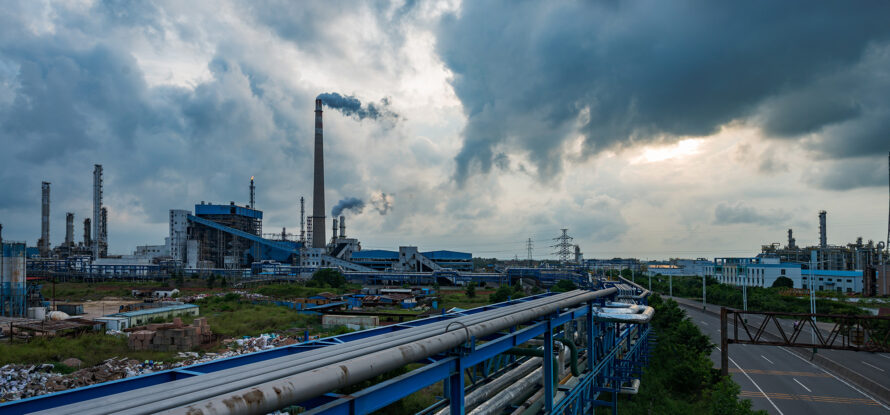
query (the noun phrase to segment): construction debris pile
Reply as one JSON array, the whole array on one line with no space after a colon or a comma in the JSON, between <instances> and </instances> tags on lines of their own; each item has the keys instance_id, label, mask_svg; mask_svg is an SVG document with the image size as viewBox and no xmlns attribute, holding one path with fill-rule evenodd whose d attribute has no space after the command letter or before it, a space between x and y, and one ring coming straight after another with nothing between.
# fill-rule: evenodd
<instances>
[{"instance_id":1,"label":"construction debris pile","mask_svg":"<svg viewBox=\"0 0 890 415\"><path fill-rule=\"evenodd\" d=\"M128 345L131 350L140 351L150 350L155 351L187 351L193 348L211 342L212 334L205 318L196 318L190 326L184 326L180 318L174 318L173 323L165 324L149 324L145 330L138 330L131 333L128 339Z\"/></svg>"},{"instance_id":2,"label":"construction debris pile","mask_svg":"<svg viewBox=\"0 0 890 415\"><path fill-rule=\"evenodd\" d=\"M302 339L270 333L252 337L229 339L222 342L229 347L224 352L216 353L179 352L178 358L182 360L174 362L139 361L125 357L109 359L99 365L78 370L66 375L51 372L55 369L52 364L32 365L10 364L0 367L0 402L22 399L94 384L202 363L211 361L298 343ZM191 327L197 326L204 327L209 331L206 321L199 323L197 318ZM68 362L77 359L67 359L63 363L74 366ZM131 340L135 333L130 333Z\"/></svg>"},{"instance_id":3,"label":"construction debris pile","mask_svg":"<svg viewBox=\"0 0 890 415\"><path fill-rule=\"evenodd\" d=\"M9 364L0 368L0 402L25 398L110 381L131 377L166 369L173 366L162 362L143 362L126 358L112 358L99 365L78 370L68 375L53 373L54 366L50 364L34 365L25 365Z\"/></svg>"}]
</instances>

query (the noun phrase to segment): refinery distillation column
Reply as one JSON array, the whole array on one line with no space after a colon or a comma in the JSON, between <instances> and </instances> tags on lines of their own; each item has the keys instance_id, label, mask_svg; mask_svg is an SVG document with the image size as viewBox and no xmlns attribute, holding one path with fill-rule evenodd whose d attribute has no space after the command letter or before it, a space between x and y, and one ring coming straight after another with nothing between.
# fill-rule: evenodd
<instances>
[{"instance_id":1,"label":"refinery distillation column","mask_svg":"<svg viewBox=\"0 0 890 415\"><path fill-rule=\"evenodd\" d=\"M323 145L322 104L321 99L316 99L315 120L314 182L313 195L312 236L312 248L325 248L326 244L325 227L324 174Z\"/></svg>"},{"instance_id":2,"label":"refinery distillation column","mask_svg":"<svg viewBox=\"0 0 890 415\"><path fill-rule=\"evenodd\" d=\"M41 227L41 235L39 247L40 255L43 257L48 257L50 248L49 233L50 200L50 183L44 181L42 184L42 204Z\"/></svg>"},{"instance_id":3,"label":"refinery distillation column","mask_svg":"<svg viewBox=\"0 0 890 415\"><path fill-rule=\"evenodd\" d=\"M92 237L92 249L93 259L98 259L100 256L100 246L102 237L100 223L101 225L102 203L102 165L96 164L94 167L94 183L93 206L93 215L92 224L93 228Z\"/></svg>"}]
</instances>

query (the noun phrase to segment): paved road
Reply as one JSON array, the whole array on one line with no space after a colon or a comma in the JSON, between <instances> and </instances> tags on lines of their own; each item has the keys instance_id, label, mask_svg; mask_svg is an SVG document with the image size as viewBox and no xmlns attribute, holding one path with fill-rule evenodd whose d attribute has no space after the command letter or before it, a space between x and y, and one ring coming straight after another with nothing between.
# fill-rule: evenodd
<instances>
[{"instance_id":1,"label":"paved road","mask_svg":"<svg viewBox=\"0 0 890 415\"><path fill-rule=\"evenodd\" d=\"M763 409L771 414L786 415L797 415L834 414L855 411L856 415L890 414L890 407L878 401L862 390L802 358L783 347L743 345L730 345L730 375L741 387L741 397L751 400L755 409ZM698 308L685 306L684 308L692 321L720 348L719 317L702 311ZM882 377L877 375L876 379L890 380L890 368L886 369L890 360L876 354L849 352L856 354L855 358L863 362L884 363L872 370L877 373L881 370L888 370ZM719 366L720 351L716 349L710 358ZM882 362L876 359L887 360Z\"/></svg>"}]
</instances>

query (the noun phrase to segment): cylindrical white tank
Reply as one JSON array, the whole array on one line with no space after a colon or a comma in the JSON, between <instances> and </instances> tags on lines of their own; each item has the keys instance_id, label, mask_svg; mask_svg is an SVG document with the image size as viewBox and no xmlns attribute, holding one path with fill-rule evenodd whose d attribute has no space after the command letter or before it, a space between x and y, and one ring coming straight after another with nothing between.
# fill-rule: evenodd
<instances>
[{"instance_id":1,"label":"cylindrical white tank","mask_svg":"<svg viewBox=\"0 0 890 415\"><path fill-rule=\"evenodd\" d=\"M66 313L59 311L52 311L48 313L48 319L54 321L65 320L71 317Z\"/></svg>"}]
</instances>

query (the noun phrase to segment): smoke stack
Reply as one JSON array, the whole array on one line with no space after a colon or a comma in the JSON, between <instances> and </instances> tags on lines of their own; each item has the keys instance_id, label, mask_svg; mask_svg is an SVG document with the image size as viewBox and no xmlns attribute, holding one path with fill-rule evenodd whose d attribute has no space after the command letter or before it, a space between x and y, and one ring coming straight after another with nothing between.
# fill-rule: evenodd
<instances>
[{"instance_id":1,"label":"smoke stack","mask_svg":"<svg viewBox=\"0 0 890 415\"><path fill-rule=\"evenodd\" d=\"M340 234L340 238L346 238L345 229L345 216L341 215L339 218Z\"/></svg>"},{"instance_id":2,"label":"smoke stack","mask_svg":"<svg viewBox=\"0 0 890 415\"><path fill-rule=\"evenodd\" d=\"M66 215L66 228L65 241L65 245L69 247L74 245L74 214L69 211Z\"/></svg>"},{"instance_id":3,"label":"smoke stack","mask_svg":"<svg viewBox=\"0 0 890 415\"><path fill-rule=\"evenodd\" d=\"M49 248L50 244L49 237L49 226L50 204L50 183L44 181L41 186L42 190L42 206L41 229L41 235L39 247L41 256L46 257L49 255Z\"/></svg>"},{"instance_id":4,"label":"smoke stack","mask_svg":"<svg viewBox=\"0 0 890 415\"><path fill-rule=\"evenodd\" d=\"M336 241L337 237L338 226L338 222L337 218L333 218L332 235L332 241Z\"/></svg>"},{"instance_id":5,"label":"smoke stack","mask_svg":"<svg viewBox=\"0 0 890 415\"><path fill-rule=\"evenodd\" d=\"M282 228L281 239L282 241L286 241L286 228L284 227Z\"/></svg>"},{"instance_id":6,"label":"smoke stack","mask_svg":"<svg viewBox=\"0 0 890 415\"><path fill-rule=\"evenodd\" d=\"M788 229L787 233L788 235L788 248L793 250L796 246L796 242L794 238L793 237L793 233L792 229Z\"/></svg>"},{"instance_id":7,"label":"smoke stack","mask_svg":"<svg viewBox=\"0 0 890 415\"><path fill-rule=\"evenodd\" d=\"M91 222L90 218L85 218L83 223L84 227L83 240L84 247L92 247L91 234Z\"/></svg>"},{"instance_id":8,"label":"smoke stack","mask_svg":"<svg viewBox=\"0 0 890 415\"><path fill-rule=\"evenodd\" d=\"M325 228L324 171L323 148L323 142L322 101L316 98L315 121L314 182L313 195L313 204L312 227L313 225L312 246L315 248L324 248L326 245Z\"/></svg>"},{"instance_id":9,"label":"smoke stack","mask_svg":"<svg viewBox=\"0 0 890 415\"><path fill-rule=\"evenodd\" d=\"M255 209L255 193L254 176L251 176L250 183L250 205L248 206L252 209Z\"/></svg>"},{"instance_id":10,"label":"smoke stack","mask_svg":"<svg viewBox=\"0 0 890 415\"><path fill-rule=\"evenodd\" d=\"M820 240L819 238L821 248L827 248L827 224L826 215L828 214L823 210L819 212L819 226Z\"/></svg>"},{"instance_id":11,"label":"smoke stack","mask_svg":"<svg viewBox=\"0 0 890 415\"><path fill-rule=\"evenodd\" d=\"M92 251L93 259L98 259L100 256L100 245L102 241L102 236L100 227L102 211L102 180L103 167L99 164L94 164L94 178L93 201L92 235L94 236L92 243Z\"/></svg>"}]
</instances>

